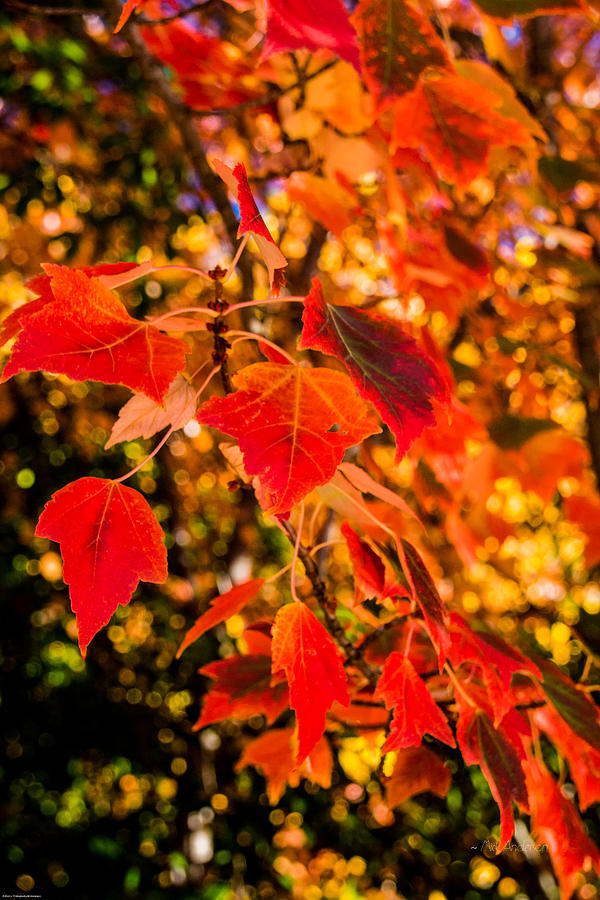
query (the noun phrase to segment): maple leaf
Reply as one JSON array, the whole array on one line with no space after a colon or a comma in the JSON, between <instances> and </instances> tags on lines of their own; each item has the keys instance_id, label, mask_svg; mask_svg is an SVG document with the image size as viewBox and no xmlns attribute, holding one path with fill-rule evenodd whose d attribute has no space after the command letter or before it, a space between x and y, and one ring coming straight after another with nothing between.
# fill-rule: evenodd
<instances>
[{"instance_id":1,"label":"maple leaf","mask_svg":"<svg viewBox=\"0 0 600 900\"><path fill-rule=\"evenodd\" d=\"M343 230L354 221L353 213L360 212L357 199L349 190L337 183L323 177L304 172L295 172L287 179L286 190L290 200L302 203L312 217L323 224L326 228L340 238Z\"/></svg>"},{"instance_id":2,"label":"maple leaf","mask_svg":"<svg viewBox=\"0 0 600 900\"><path fill-rule=\"evenodd\" d=\"M121 30L137 7L142 5L148 0L125 0L125 2L118 21L113 33L117 33Z\"/></svg>"},{"instance_id":3,"label":"maple leaf","mask_svg":"<svg viewBox=\"0 0 600 900\"><path fill-rule=\"evenodd\" d=\"M529 757L524 764L531 815L533 833L540 842L547 844L560 887L561 897L570 898L578 884L580 871L588 869L592 865L600 875L600 855L597 848L586 834L582 823L572 803L562 792L555 780L542 763L536 759Z\"/></svg>"},{"instance_id":4,"label":"maple leaf","mask_svg":"<svg viewBox=\"0 0 600 900\"><path fill-rule=\"evenodd\" d=\"M514 821L512 803L514 799L523 809L528 810L528 802L524 774L519 754L513 744L507 737L503 729L496 729L487 713L482 709L467 704L459 693L457 697L460 711L456 732L459 745L467 765L479 764L488 783L493 796L500 809L501 827L499 851L503 849L514 833Z\"/></svg>"},{"instance_id":5,"label":"maple leaf","mask_svg":"<svg viewBox=\"0 0 600 900\"><path fill-rule=\"evenodd\" d=\"M385 567L383 561L365 541L361 540L357 533L352 529L348 522L344 522L341 527L341 531L347 543L353 567L356 595L356 602L361 602L365 599L374 597L381 598L385 595Z\"/></svg>"},{"instance_id":6,"label":"maple leaf","mask_svg":"<svg viewBox=\"0 0 600 900\"><path fill-rule=\"evenodd\" d=\"M212 397L202 405L197 416L200 422L214 427L238 439L247 475L258 475L262 489L261 505L273 515L287 512L317 486L326 483L333 475L347 448L359 443L366 437L380 430L368 408L356 393L349 378L344 373L324 368L309 368L271 363L257 363L236 372L232 380L238 392L222 398ZM337 432L330 430L336 425L340 426Z\"/></svg>"},{"instance_id":7,"label":"maple leaf","mask_svg":"<svg viewBox=\"0 0 600 900\"><path fill-rule=\"evenodd\" d=\"M394 105L395 117L391 143L393 151L400 147L420 150L443 178L460 186L467 186L477 176L486 173L489 153L492 147L535 146L535 141L526 127L516 118L505 117L495 110L503 101L496 92L481 84L475 85L471 79L452 74L445 74L431 70L421 76L415 89L397 100Z\"/></svg>"},{"instance_id":8,"label":"maple leaf","mask_svg":"<svg viewBox=\"0 0 600 900\"><path fill-rule=\"evenodd\" d=\"M396 437L397 462L422 430L435 422L431 398L447 403L446 384L427 355L419 349L414 340L394 324L380 317L353 307L327 304L324 300L321 285L318 279L313 279L312 288L305 300L302 334L298 344L299 349L316 349L336 357L344 363L361 396L373 403L382 419Z\"/></svg>"},{"instance_id":9,"label":"maple leaf","mask_svg":"<svg viewBox=\"0 0 600 900\"><path fill-rule=\"evenodd\" d=\"M253 599L264 584L264 579L259 578L235 586L212 600L210 608L196 620L195 624L188 630L177 652L178 659L184 651L203 634L218 624L235 615Z\"/></svg>"},{"instance_id":10,"label":"maple leaf","mask_svg":"<svg viewBox=\"0 0 600 900\"><path fill-rule=\"evenodd\" d=\"M283 269L288 265L287 261L271 235L259 211L249 185L246 171L244 165L239 163L232 169L218 159L213 159L212 163L215 169L237 199L240 211L240 221L237 237L247 233L252 234L268 270L271 290L274 295L278 295L281 287L285 282Z\"/></svg>"},{"instance_id":11,"label":"maple leaf","mask_svg":"<svg viewBox=\"0 0 600 900\"><path fill-rule=\"evenodd\" d=\"M398 806L414 795L427 791L431 792L443 798L447 795L451 780L451 774L449 769L437 755L425 747L420 746L402 749L397 751L397 757L391 775L385 782L385 792L386 804L391 808Z\"/></svg>"},{"instance_id":12,"label":"maple leaf","mask_svg":"<svg viewBox=\"0 0 600 900\"><path fill-rule=\"evenodd\" d=\"M541 678L541 672L534 662L523 655L518 649L507 644L495 635L484 632L474 632L460 615L451 613L451 643L447 654L455 669L463 664L469 665L479 672L487 688L494 711L494 722L496 727L513 705L510 689L512 676L517 672L527 672L537 678Z\"/></svg>"},{"instance_id":13,"label":"maple leaf","mask_svg":"<svg viewBox=\"0 0 600 900\"><path fill-rule=\"evenodd\" d=\"M5 343L25 328L29 318L55 299L51 286L51 277L47 274L35 276L24 285L38 296L15 310L4 320L0 329L0 346ZM115 264L103 264L87 267L76 267L71 271L80 271L91 277L111 276L125 273L137 267L137 263L117 263Z\"/></svg>"},{"instance_id":14,"label":"maple leaf","mask_svg":"<svg viewBox=\"0 0 600 900\"><path fill-rule=\"evenodd\" d=\"M295 710L298 726L298 747L297 764L301 763L311 752L323 733L325 726L325 714L336 700L344 706L348 706L349 700L346 677L336 645L328 632L306 605L297 601L282 607L276 615L272 631L272 671L275 676L282 669L286 675L290 691L290 707Z\"/></svg>"},{"instance_id":15,"label":"maple leaf","mask_svg":"<svg viewBox=\"0 0 600 900\"><path fill-rule=\"evenodd\" d=\"M431 66L443 68L450 65L449 55L435 30L418 5L407 0L401 3L390 0L361 0L353 16L360 35L361 56L366 82L380 110L398 96L414 87L422 71Z\"/></svg>"},{"instance_id":16,"label":"maple leaf","mask_svg":"<svg viewBox=\"0 0 600 900\"><path fill-rule=\"evenodd\" d=\"M55 265L47 264L44 268L50 277L50 290L53 297L29 314L24 310L18 323L22 326L3 372L1 382L22 371L43 371L67 375L76 380L95 380L110 384L122 384L160 402L178 372L184 368L187 346L183 341L164 335L155 327L131 318L119 298L96 278L87 276L84 272Z\"/></svg>"},{"instance_id":17,"label":"maple leaf","mask_svg":"<svg viewBox=\"0 0 600 900\"><path fill-rule=\"evenodd\" d=\"M248 718L262 713L268 722L274 721L289 706L289 697L287 685L282 682L271 686L271 656L262 654L250 654L242 656L235 655L222 660L215 661L200 669L201 674L216 680L215 685L210 688L204 699L202 713L192 730L197 730L215 722L230 718Z\"/></svg>"},{"instance_id":18,"label":"maple leaf","mask_svg":"<svg viewBox=\"0 0 600 900\"><path fill-rule=\"evenodd\" d=\"M597 706L584 691L572 682L570 678L549 660L538 658L537 662L543 674L542 689L547 698L561 717L576 734L596 750L600 752L600 724Z\"/></svg>"},{"instance_id":19,"label":"maple leaf","mask_svg":"<svg viewBox=\"0 0 600 900\"><path fill-rule=\"evenodd\" d=\"M327 789L331 786L331 776L333 761L328 742L324 737L319 740L310 754L299 768L294 763L294 747L295 741L294 728L272 729L247 744L235 768L236 772L251 764L262 772L267 783L267 794L270 804L275 805L281 797L287 784L297 788L301 776Z\"/></svg>"},{"instance_id":20,"label":"maple leaf","mask_svg":"<svg viewBox=\"0 0 600 900\"><path fill-rule=\"evenodd\" d=\"M571 775L576 786L579 797L579 806L584 810L593 803L600 801L600 752L584 740L571 729L560 715L550 705L533 711L533 718L536 725L545 731L562 756L568 761Z\"/></svg>"},{"instance_id":21,"label":"maple leaf","mask_svg":"<svg viewBox=\"0 0 600 900\"><path fill-rule=\"evenodd\" d=\"M63 580L69 585L72 609L76 616L80 650L85 659L87 646L100 628L107 624L119 604L127 605L140 580L156 583L165 582L167 575L167 556L161 528L145 498L136 491L111 480L93 477L85 477L69 484L53 494L41 514L35 534L59 542L63 561Z\"/></svg>"},{"instance_id":22,"label":"maple leaf","mask_svg":"<svg viewBox=\"0 0 600 900\"><path fill-rule=\"evenodd\" d=\"M448 612L420 555L411 543L404 539L400 539L400 548L404 554L404 558L401 562L409 583L409 587L414 588L415 598L422 612L430 634L438 652L440 671L443 666L450 644L450 637L447 626L448 622Z\"/></svg>"},{"instance_id":23,"label":"maple leaf","mask_svg":"<svg viewBox=\"0 0 600 900\"><path fill-rule=\"evenodd\" d=\"M340 0L266 0L267 10L267 29L262 59L266 59L276 53L304 48L313 51L328 49L349 62L361 74L357 35Z\"/></svg>"},{"instance_id":24,"label":"maple leaf","mask_svg":"<svg viewBox=\"0 0 600 900\"><path fill-rule=\"evenodd\" d=\"M384 700L387 708L395 710L389 734L382 749L382 754L395 749L419 745L426 732L452 747L456 746L454 738L445 717L434 701L426 686L407 657L394 650L387 659L375 691L376 696L381 696Z\"/></svg>"},{"instance_id":25,"label":"maple leaf","mask_svg":"<svg viewBox=\"0 0 600 900\"><path fill-rule=\"evenodd\" d=\"M139 437L146 439L169 426L175 431L183 427L194 417L196 409L196 390L180 372L176 377L166 393L162 405L143 394L135 394L121 409L105 446L106 450L120 442L133 440Z\"/></svg>"}]
</instances>

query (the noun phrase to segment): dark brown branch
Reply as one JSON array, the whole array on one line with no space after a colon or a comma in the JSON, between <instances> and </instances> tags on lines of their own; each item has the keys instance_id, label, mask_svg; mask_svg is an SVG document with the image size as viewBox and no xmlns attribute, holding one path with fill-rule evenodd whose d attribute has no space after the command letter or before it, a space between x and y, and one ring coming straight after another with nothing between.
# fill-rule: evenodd
<instances>
[{"instance_id":1,"label":"dark brown branch","mask_svg":"<svg viewBox=\"0 0 600 900\"><path fill-rule=\"evenodd\" d=\"M196 174L204 188L222 217L232 248L237 244L238 222L231 206L223 183L209 165L203 145L194 125L190 110L180 99L167 80L161 64L149 51L137 26L130 19L125 25L121 33L123 37L129 44L133 55L140 66L148 85L166 106L171 121L179 131L185 149ZM239 263L243 284L243 295L251 299L253 294L252 261L248 256L242 256ZM119 0L107 0L109 12L116 18L120 15L121 7Z\"/></svg>"},{"instance_id":2,"label":"dark brown branch","mask_svg":"<svg viewBox=\"0 0 600 900\"><path fill-rule=\"evenodd\" d=\"M168 24L176 20L180 19L197 12L206 10L221 0L204 0L204 2L198 2L187 8L182 9L172 15L156 19L149 19L142 14L136 17L136 22L145 26L152 26Z\"/></svg>"},{"instance_id":3,"label":"dark brown branch","mask_svg":"<svg viewBox=\"0 0 600 900\"><path fill-rule=\"evenodd\" d=\"M99 8L88 8L72 6L56 6L40 4L26 0L3 0L3 6L12 7L36 14L49 15L98 15L102 14L103 10Z\"/></svg>"},{"instance_id":4,"label":"dark brown branch","mask_svg":"<svg viewBox=\"0 0 600 900\"><path fill-rule=\"evenodd\" d=\"M588 442L597 484L600 489L600 360L597 347L598 335L598 329L593 310L590 304L585 304L575 308L574 314L575 322L574 336L577 351L583 372L586 377L582 381L582 395L586 410L588 436Z\"/></svg>"},{"instance_id":5,"label":"dark brown branch","mask_svg":"<svg viewBox=\"0 0 600 900\"><path fill-rule=\"evenodd\" d=\"M347 637L341 624L332 609L333 604L327 595L325 585L320 575L316 564L307 548L300 541L298 554L305 567L306 573L312 584L315 597L324 614L328 629L343 650L349 662L356 666L367 679L374 688L379 680L379 674L363 658L360 650ZM297 536L295 529L289 522L282 521L282 525L294 545L296 544Z\"/></svg>"}]
</instances>

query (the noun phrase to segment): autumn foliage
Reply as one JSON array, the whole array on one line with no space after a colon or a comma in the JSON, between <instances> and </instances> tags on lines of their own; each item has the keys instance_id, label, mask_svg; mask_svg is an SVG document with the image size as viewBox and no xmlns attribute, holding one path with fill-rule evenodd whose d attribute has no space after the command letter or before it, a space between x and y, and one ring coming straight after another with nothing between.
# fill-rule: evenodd
<instances>
[{"instance_id":1,"label":"autumn foliage","mask_svg":"<svg viewBox=\"0 0 600 900\"><path fill-rule=\"evenodd\" d=\"M35 535L58 542L82 654L141 582L164 583L168 573L163 531L144 492L124 485L190 420L218 435L221 468L228 486L254 507L259 520L289 541L289 563L272 575L259 571L204 603L178 649L181 656L210 629L239 616L243 624L234 654L202 666L209 683L195 728L263 715L265 731L242 746L238 768L253 766L264 775L270 803L303 778L329 788L339 742L350 733L364 737L380 756L378 800L388 812L423 790L445 797L452 781L446 754L457 750L467 766L479 766L498 808L499 852L514 838L515 815L526 817L537 845L547 845L563 899L600 871L600 854L578 814L600 800L600 723L592 674L599 658L581 641L586 662L578 669L537 638L540 624L527 604L543 606L545 585L509 593L521 616L511 616L501 600L526 536L561 520L583 537L588 567L600 561L593 419L598 403L597 347L581 352L589 286L599 274L591 249L600 229L588 206L561 219L565 189L545 173L559 160L566 127L528 97L525 64L511 57L506 23L560 9L584 37L594 13L585 6L500 1L431 6L406 0L272 0L223 3L236 26L226 40L209 35L202 10L186 15L181 0L126 0L112 40L129 41L166 110L173 101L184 145L198 167L198 147L207 154L196 190L220 213L222 257L80 265L48 263L27 284L31 298L8 314L0 332L8 353L1 381L36 370L130 389L105 447L161 435L149 456L117 480L85 475L55 490L40 516ZM271 165L242 142L222 139L210 122L238 107L260 113L260 127L304 147L304 158L280 154ZM147 277L201 282L197 304L182 298L139 319L126 307L127 288ZM283 253L295 208L321 237L320 273L314 260L300 294L297 259ZM346 240L353 252L352 277L336 277L332 259ZM278 178L285 200L274 215L267 186ZM169 66L174 87L148 69L148 58L155 67ZM550 68L535 88L557 93ZM485 610L486 578L499 596ZM567 769L575 789L563 791ZM240 222L232 232L232 207ZM568 420L574 404L581 418Z\"/></svg>"}]
</instances>

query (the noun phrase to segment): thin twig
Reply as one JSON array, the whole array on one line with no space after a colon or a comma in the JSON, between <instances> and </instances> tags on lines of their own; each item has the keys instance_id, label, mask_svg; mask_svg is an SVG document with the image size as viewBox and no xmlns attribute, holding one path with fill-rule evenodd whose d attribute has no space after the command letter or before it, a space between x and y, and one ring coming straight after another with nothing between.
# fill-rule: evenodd
<instances>
[{"instance_id":1,"label":"thin twig","mask_svg":"<svg viewBox=\"0 0 600 900\"><path fill-rule=\"evenodd\" d=\"M378 672L363 659L360 649L354 646L345 633L343 628L331 608L331 602L327 595L325 585L319 573L318 569L307 548L300 542L298 546L298 555L303 563L308 577L311 582L316 599L324 614L330 632L337 641L349 661L359 669L374 688L379 680ZM297 539L296 529L288 522L282 521L282 525L295 547Z\"/></svg>"}]
</instances>

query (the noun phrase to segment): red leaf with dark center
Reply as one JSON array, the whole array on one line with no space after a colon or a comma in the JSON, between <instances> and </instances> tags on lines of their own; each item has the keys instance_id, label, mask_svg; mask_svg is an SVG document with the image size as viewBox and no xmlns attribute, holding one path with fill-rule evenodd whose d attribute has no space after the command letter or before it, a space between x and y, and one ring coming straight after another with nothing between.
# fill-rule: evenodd
<instances>
[{"instance_id":1,"label":"red leaf with dark center","mask_svg":"<svg viewBox=\"0 0 600 900\"><path fill-rule=\"evenodd\" d=\"M528 810L528 801L524 775L519 754L502 730L497 730L486 712L469 705L458 695L460 713L457 725L457 739L467 765L479 764L490 787L492 794L500 809L501 829L499 850L503 849L514 833L514 821L512 805L514 799L523 809Z\"/></svg>"},{"instance_id":2,"label":"red leaf with dark center","mask_svg":"<svg viewBox=\"0 0 600 900\"><path fill-rule=\"evenodd\" d=\"M422 430L435 422L432 399L447 403L447 386L433 363L414 341L393 323L373 314L348 306L336 306L325 303L319 279L313 279L313 286L305 300L304 325L298 348L320 350L341 360L347 368L361 396L372 402L382 419L396 437L397 462Z\"/></svg>"}]
</instances>

